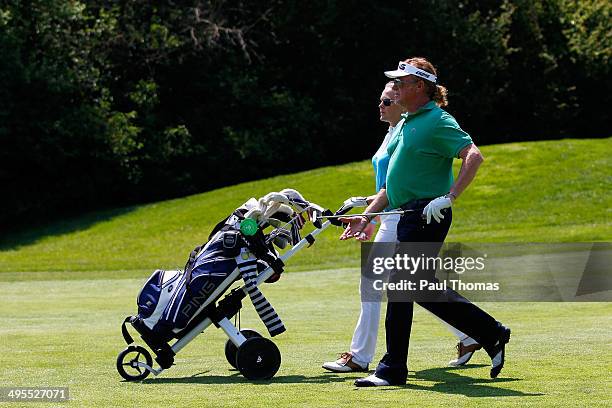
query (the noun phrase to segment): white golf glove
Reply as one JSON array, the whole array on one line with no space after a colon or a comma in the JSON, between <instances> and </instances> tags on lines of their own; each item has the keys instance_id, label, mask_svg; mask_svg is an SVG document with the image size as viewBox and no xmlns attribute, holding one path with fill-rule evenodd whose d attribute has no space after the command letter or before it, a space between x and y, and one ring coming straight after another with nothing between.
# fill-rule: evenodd
<instances>
[{"instance_id":1,"label":"white golf glove","mask_svg":"<svg viewBox=\"0 0 612 408\"><path fill-rule=\"evenodd\" d=\"M430 224L432 215L436 222L440 223L440 222L444 217L440 211L446 208L451 208L452 204L451 198L446 196L441 196L433 200L424 208L423 213L426 217L427 224Z\"/></svg>"}]
</instances>

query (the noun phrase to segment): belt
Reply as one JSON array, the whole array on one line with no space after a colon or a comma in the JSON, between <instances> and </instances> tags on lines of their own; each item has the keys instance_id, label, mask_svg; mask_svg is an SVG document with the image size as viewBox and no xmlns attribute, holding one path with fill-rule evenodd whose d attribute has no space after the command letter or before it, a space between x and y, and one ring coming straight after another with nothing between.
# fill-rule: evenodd
<instances>
[{"instance_id":1,"label":"belt","mask_svg":"<svg viewBox=\"0 0 612 408\"><path fill-rule=\"evenodd\" d=\"M436 198L424 198L422 199L418 199L412 200L400 206L401 210L409 210L422 209L431 201Z\"/></svg>"}]
</instances>

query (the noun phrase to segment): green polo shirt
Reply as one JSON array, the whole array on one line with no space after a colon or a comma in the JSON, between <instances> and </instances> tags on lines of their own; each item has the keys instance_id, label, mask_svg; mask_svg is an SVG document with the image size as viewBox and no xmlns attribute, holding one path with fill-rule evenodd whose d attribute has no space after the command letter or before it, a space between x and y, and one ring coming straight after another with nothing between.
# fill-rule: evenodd
<instances>
[{"instance_id":1,"label":"green polo shirt","mask_svg":"<svg viewBox=\"0 0 612 408\"><path fill-rule=\"evenodd\" d=\"M455 119L448 113L431 101L415 112L402 115L405 119L401 129L389 143L387 149L390 159L386 180L386 188L390 208L396 208L414 199L431 198L447 194L453 182L452 162L454 158L458 156L461 150L473 143L471 137L461 129Z\"/></svg>"}]
</instances>

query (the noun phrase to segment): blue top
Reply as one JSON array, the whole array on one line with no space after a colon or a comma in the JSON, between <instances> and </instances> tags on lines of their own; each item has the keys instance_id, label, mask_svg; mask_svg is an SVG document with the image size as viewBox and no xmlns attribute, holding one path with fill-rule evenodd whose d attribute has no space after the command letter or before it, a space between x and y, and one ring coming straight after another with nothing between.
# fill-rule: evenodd
<instances>
[{"instance_id":1,"label":"blue top","mask_svg":"<svg viewBox=\"0 0 612 408\"><path fill-rule=\"evenodd\" d=\"M381 188L385 186L386 180L386 175L388 166L390 159L389 154L384 150L380 150L376 152L372 159L372 163L374 168L375 173L376 191L378 192Z\"/></svg>"},{"instance_id":2,"label":"blue top","mask_svg":"<svg viewBox=\"0 0 612 408\"><path fill-rule=\"evenodd\" d=\"M390 160L390 156L387 150L387 145L394 135L395 131L401 129L402 120L394 127L390 126L386 135L380 147L372 158L372 164L375 172L376 192L380 191L380 189L386 187L386 182L387 172ZM385 210L391 209L388 206Z\"/></svg>"}]
</instances>

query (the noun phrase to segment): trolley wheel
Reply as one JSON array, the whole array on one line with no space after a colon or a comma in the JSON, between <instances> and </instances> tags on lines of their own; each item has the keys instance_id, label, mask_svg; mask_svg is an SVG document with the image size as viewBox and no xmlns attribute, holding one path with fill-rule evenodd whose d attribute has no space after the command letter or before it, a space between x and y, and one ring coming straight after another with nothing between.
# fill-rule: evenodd
<instances>
[{"instance_id":1,"label":"trolley wheel","mask_svg":"<svg viewBox=\"0 0 612 408\"><path fill-rule=\"evenodd\" d=\"M281 355L279 349L271 340L261 337L254 337L246 340L238 349L236 360L237 368L243 376L250 380L263 380L272 378L276 373L280 367L281 361Z\"/></svg>"},{"instance_id":2,"label":"trolley wheel","mask_svg":"<svg viewBox=\"0 0 612 408\"><path fill-rule=\"evenodd\" d=\"M232 341L228 339L225 345L225 356L230 365L234 368L237 368L236 361L236 356L238 349ZM239 332L247 339L255 337L259 337L259 338L263 337L261 334L254 330L250 329L243 329Z\"/></svg>"},{"instance_id":3,"label":"trolley wheel","mask_svg":"<svg viewBox=\"0 0 612 408\"><path fill-rule=\"evenodd\" d=\"M145 363L152 368L153 361L150 353L144 348L140 346L129 346L118 355L116 367L120 375L127 381L139 381L145 379L150 373L150 371L142 367L137 365L138 362Z\"/></svg>"}]
</instances>

